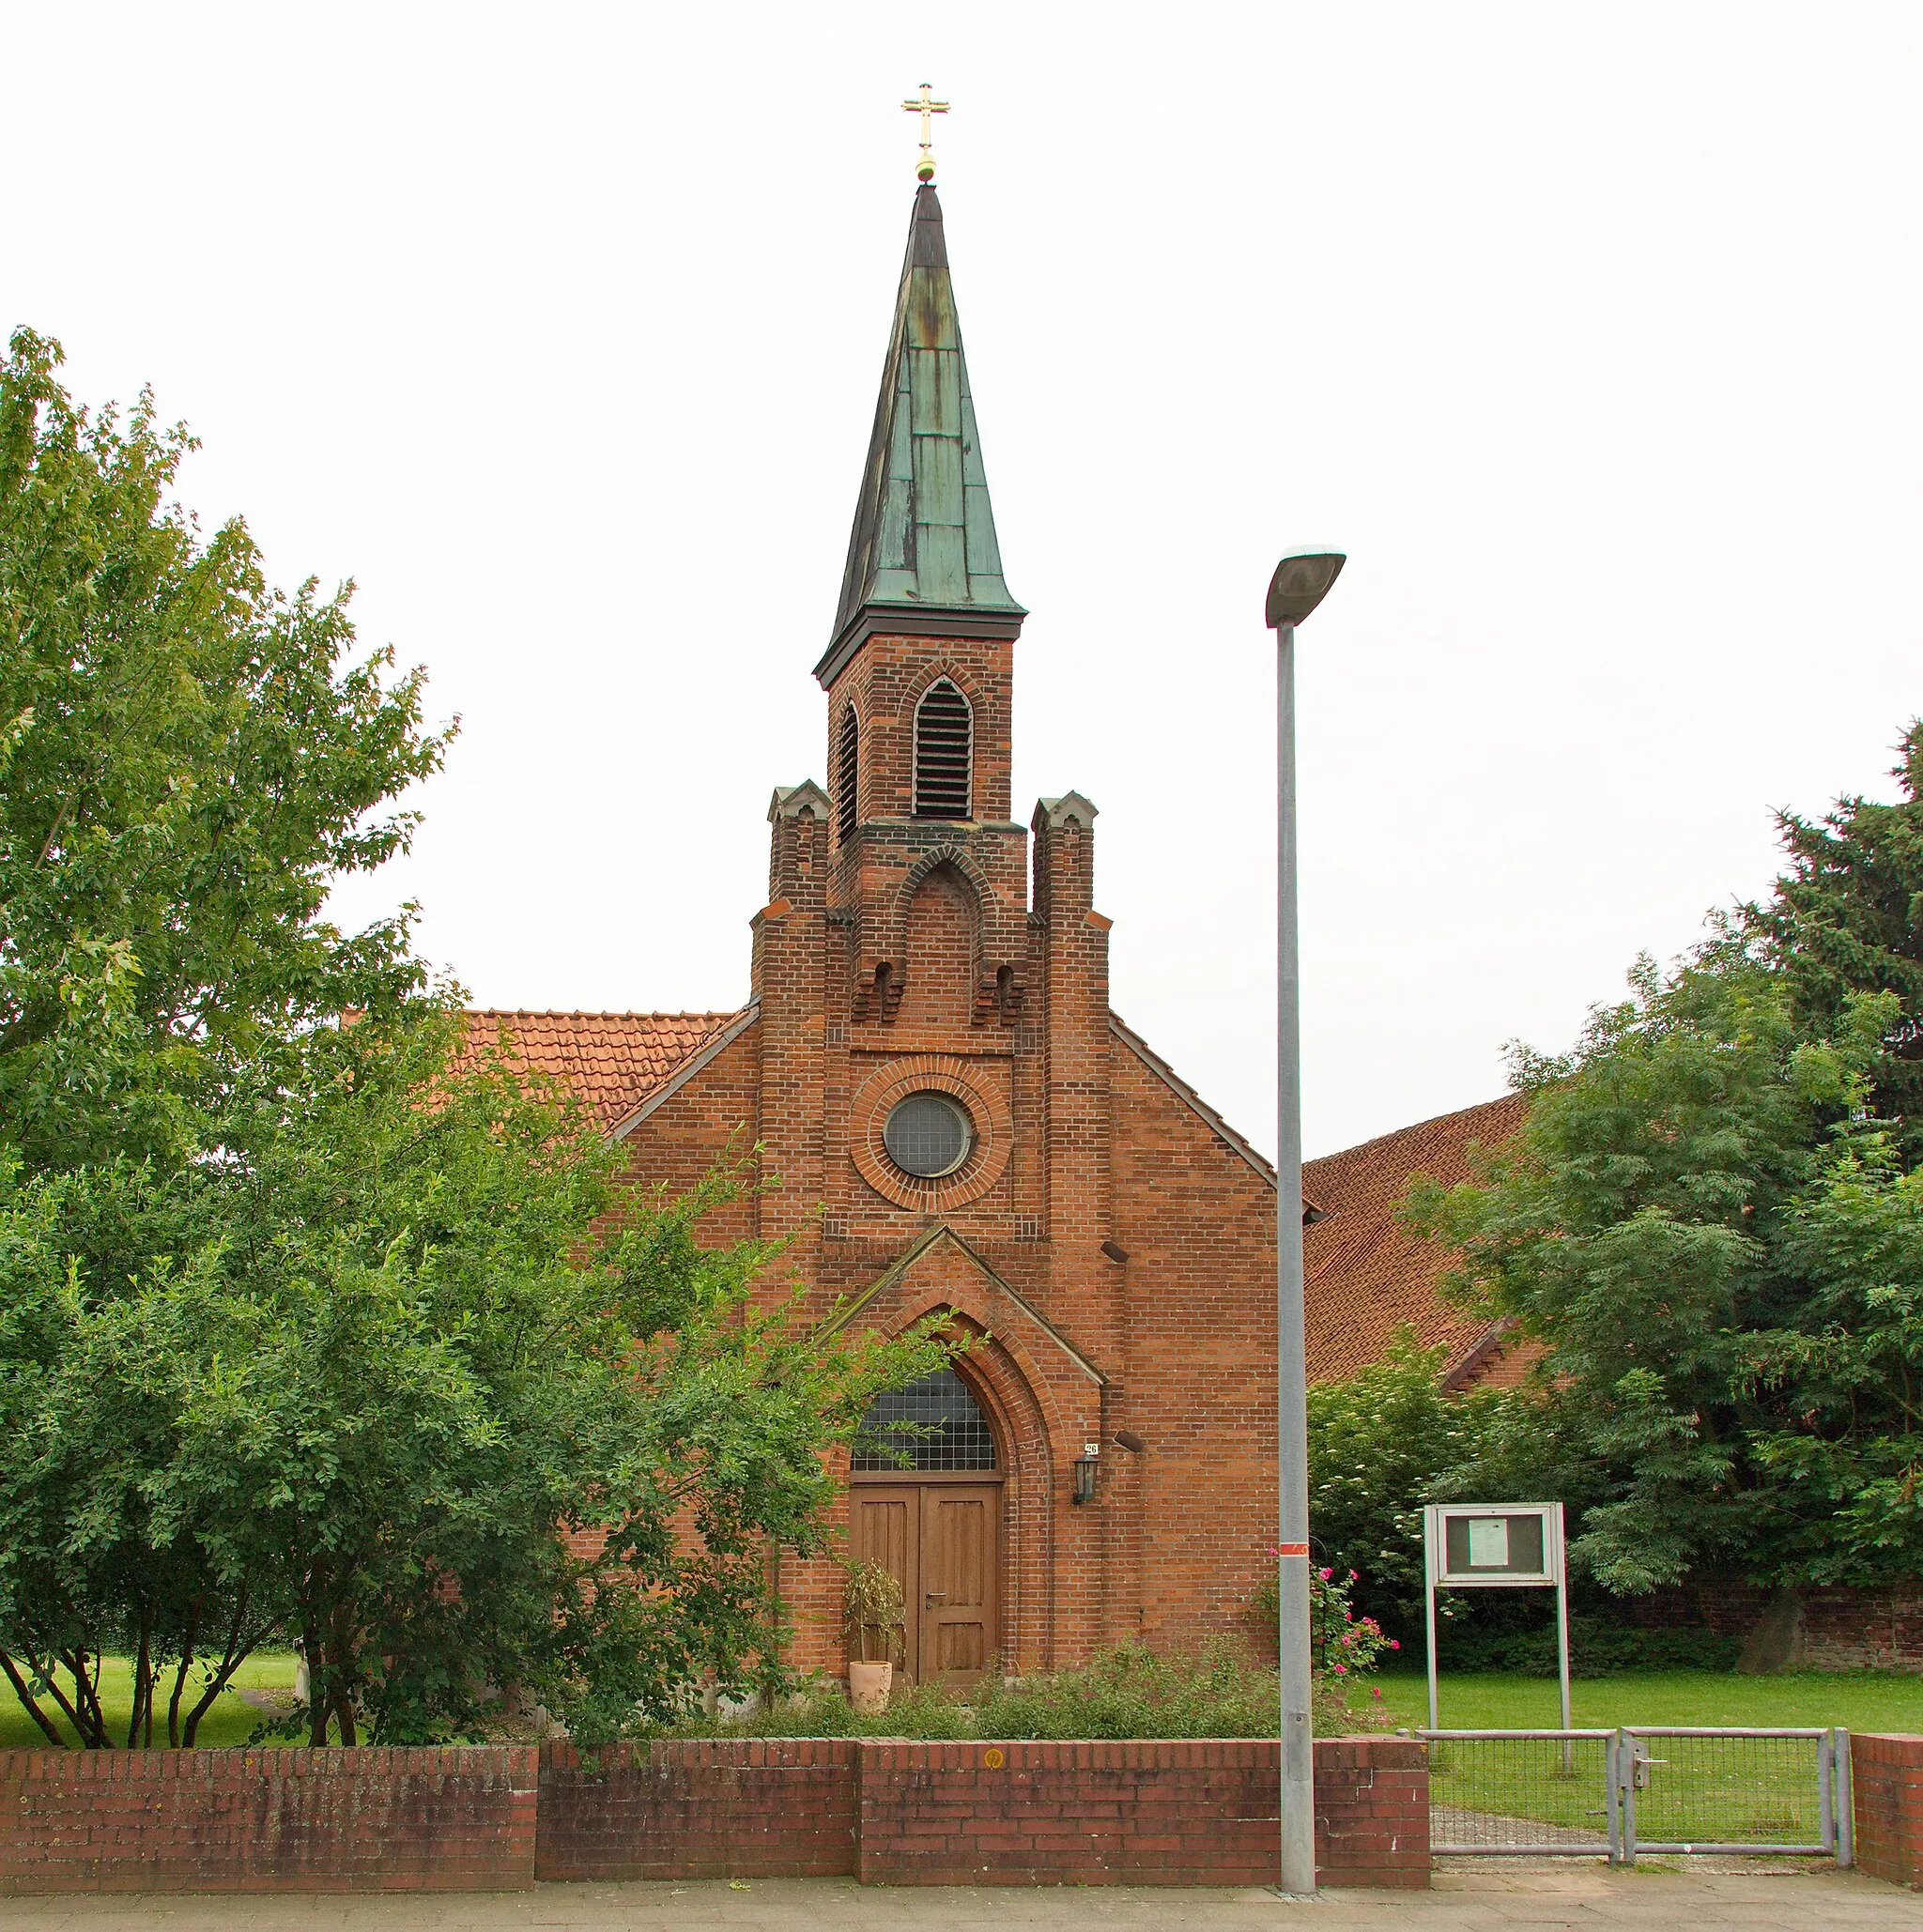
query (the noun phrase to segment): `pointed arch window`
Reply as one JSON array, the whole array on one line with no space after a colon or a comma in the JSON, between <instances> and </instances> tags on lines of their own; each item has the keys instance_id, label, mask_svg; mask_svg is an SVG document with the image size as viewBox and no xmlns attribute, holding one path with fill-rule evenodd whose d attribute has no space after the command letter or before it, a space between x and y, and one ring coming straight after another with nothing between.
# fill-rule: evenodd
<instances>
[{"instance_id":1,"label":"pointed arch window","mask_svg":"<svg viewBox=\"0 0 1923 1932\"><path fill-rule=\"evenodd\" d=\"M990 1471L997 1467L992 1434L987 1418L973 1394L951 1368L943 1367L904 1387L880 1395L864 1415L856 1438L852 1464L854 1471Z\"/></svg>"},{"instance_id":2,"label":"pointed arch window","mask_svg":"<svg viewBox=\"0 0 1923 1932\"><path fill-rule=\"evenodd\" d=\"M921 699L915 713L914 808L916 818L964 820L971 818L972 769L972 712L966 696L946 677L931 684Z\"/></svg>"},{"instance_id":3,"label":"pointed arch window","mask_svg":"<svg viewBox=\"0 0 1923 1932\"><path fill-rule=\"evenodd\" d=\"M852 700L843 708L836 752L836 808L838 837L844 844L853 837L859 823L859 717Z\"/></svg>"}]
</instances>

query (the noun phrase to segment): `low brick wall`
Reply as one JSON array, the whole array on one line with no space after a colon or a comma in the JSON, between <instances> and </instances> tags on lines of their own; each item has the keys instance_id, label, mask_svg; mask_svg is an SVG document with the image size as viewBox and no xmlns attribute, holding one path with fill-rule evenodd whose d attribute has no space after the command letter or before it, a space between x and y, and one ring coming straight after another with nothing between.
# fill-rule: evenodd
<instances>
[{"instance_id":1,"label":"low brick wall","mask_svg":"<svg viewBox=\"0 0 1923 1932\"><path fill-rule=\"evenodd\" d=\"M1923 1734L1858 1734L1851 1738L1855 1859L1859 1868L1873 1877L1923 1889Z\"/></svg>"},{"instance_id":2,"label":"low brick wall","mask_svg":"<svg viewBox=\"0 0 1923 1932\"><path fill-rule=\"evenodd\" d=\"M1872 1590L1838 1586L1801 1591L1801 1609L1788 1648L1788 1668L1831 1671L1866 1668L1923 1672L1923 1583ZM1721 1635L1746 1641L1771 1606L1774 1592L1738 1583L1705 1578L1616 1603L1611 1614L1646 1628L1706 1628Z\"/></svg>"},{"instance_id":3,"label":"low brick wall","mask_svg":"<svg viewBox=\"0 0 1923 1932\"><path fill-rule=\"evenodd\" d=\"M1430 1884L1430 1794L1426 1744L1409 1739L1365 1737L1317 1740L1315 1746L1317 1873L1319 1884L1426 1889Z\"/></svg>"},{"instance_id":4,"label":"low brick wall","mask_svg":"<svg viewBox=\"0 0 1923 1932\"><path fill-rule=\"evenodd\" d=\"M0 1894L95 1892L456 1891L519 1889L534 1878L538 1756L534 1748L296 1750L0 1751Z\"/></svg>"},{"instance_id":5,"label":"low brick wall","mask_svg":"<svg viewBox=\"0 0 1923 1932\"><path fill-rule=\"evenodd\" d=\"M1270 1740L1078 1742L865 1742L860 1764L859 1875L865 1883L1269 1885L1279 1878L1279 1746ZM1425 1887L1429 1884L1428 1790L1424 1746L1406 1739L1319 1740L1315 1746L1317 1869L1321 1884Z\"/></svg>"},{"instance_id":6,"label":"low brick wall","mask_svg":"<svg viewBox=\"0 0 1923 1932\"><path fill-rule=\"evenodd\" d=\"M690 1878L847 1875L856 1871L857 1743L851 1740L661 1740L614 1746L592 1756L588 1770L571 1745L543 1746L534 1876L543 1879Z\"/></svg>"},{"instance_id":7,"label":"low brick wall","mask_svg":"<svg viewBox=\"0 0 1923 1932\"><path fill-rule=\"evenodd\" d=\"M572 1747L137 1752L0 1751L0 1893L517 1890L544 1880L858 1875L869 1883L1268 1884L1278 1877L1278 1745L1237 1740L955 1743L843 1740L662 1740L611 1747L586 1759ZM1425 1886L1429 1877L1425 1747L1409 1740L1371 1737L1315 1743L1317 1875L1325 1885Z\"/></svg>"}]
</instances>

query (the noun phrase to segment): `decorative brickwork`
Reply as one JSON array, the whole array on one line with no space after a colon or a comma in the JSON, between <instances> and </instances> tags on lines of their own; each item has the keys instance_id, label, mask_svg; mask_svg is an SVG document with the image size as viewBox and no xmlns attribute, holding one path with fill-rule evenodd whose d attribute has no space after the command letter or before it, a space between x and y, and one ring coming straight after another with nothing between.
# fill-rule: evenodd
<instances>
[{"instance_id":1,"label":"decorative brickwork","mask_svg":"<svg viewBox=\"0 0 1923 1932\"><path fill-rule=\"evenodd\" d=\"M870 1073L852 1097L849 1120L849 1152L863 1180L887 1202L936 1215L972 1204L990 1192L1002 1176L1011 1151L1012 1127L1007 1058L936 1053L910 1054L886 1059ZM932 1180L912 1176L893 1165L883 1140L888 1112L900 1100L918 1091L935 1091L954 1096L970 1114L976 1135L968 1158L955 1173Z\"/></svg>"},{"instance_id":2,"label":"decorative brickwork","mask_svg":"<svg viewBox=\"0 0 1923 1932\"><path fill-rule=\"evenodd\" d=\"M1273 1519L1273 1183L1266 1164L1108 1010L1109 921L1093 906L1095 807L1074 791L1040 803L1027 829L1008 820L1013 649L1008 636L874 633L835 672L828 717L857 708L860 815L842 829L819 786L777 789L772 807L769 900L752 921L752 1007L734 1031L690 1028L708 1058L663 1075L620 1126L637 1187L685 1188L715 1162L753 1150L758 1183L711 1232L786 1241L773 1295L800 1274L813 1315L854 1306L862 1323L891 1333L940 1308L980 1337L969 1368L999 1439L999 1652L1016 1672L1072 1664L1123 1638L1174 1645L1233 1630L1264 1572ZM914 707L931 682L952 679L973 706L975 820L917 820L911 816ZM956 1096L975 1119L976 1147L955 1174L924 1182L894 1166L881 1133L891 1105L922 1086ZM781 1581L797 1628L796 1664L837 1671L844 1661L837 1571L788 1560ZM1100 1459L1094 1500L1073 1505L1069 1467L1094 1444Z\"/></svg>"},{"instance_id":3,"label":"decorative brickwork","mask_svg":"<svg viewBox=\"0 0 1923 1932\"><path fill-rule=\"evenodd\" d=\"M847 1740L668 1740L609 1747L588 1761L563 1741L530 1748L0 1753L0 1893L520 1890L541 1879L762 1878L858 1874L866 1882L1222 1885L1274 1882L1278 1867L1278 1746L1259 1741L917 1743ZM1322 1740L1315 1745L1318 1880L1325 1885L1420 1886L1428 1884L1428 1792L1423 1746L1404 1739ZM1866 1741L1923 1748L1919 1739Z\"/></svg>"},{"instance_id":4,"label":"decorative brickwork","mask_svg":"<svg viewBox=\"0 0 1923 1932\"><path fill-rule=\"evenodd\" d=\"M1923 1890L1923 1734L1854 1734L1851 1742L1855 1860L1861 1870L1873 1877Z\"/></svg>"},{"instance_id":5,"label":"decorative brickwork","mask_svg":"<svg viewBox=\"0 0 1923 1932\"><path fill-rule=\"evenodd\" d=\"M533 1748L458 1749L360 1748L329 1750L0 1751L0 1894L97 1892L268 1892L492 1891L524 1888L534 1879L538 1756Z\"/></svg>"}]
</instances>

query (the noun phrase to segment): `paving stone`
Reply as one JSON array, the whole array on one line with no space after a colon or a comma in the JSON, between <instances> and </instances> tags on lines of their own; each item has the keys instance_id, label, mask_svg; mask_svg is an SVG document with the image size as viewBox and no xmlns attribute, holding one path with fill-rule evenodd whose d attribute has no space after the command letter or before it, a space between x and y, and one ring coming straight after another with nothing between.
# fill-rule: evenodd
<instances>
[{"instance_id":1,"label":"paving stone","mask_svg":"<svg viewBox=\"0 0 1923 1932\"><path fill-rule=\"evenodd\" d=\"M65 1896L0 1900L0 1929L34 1932L302 1932L322 1925L356 1932L685 1932L699 1926L729 1932L818 1932L818 1928L885 1926L894 1932L1498 1932L1503 1927L1594 1932L1633 1924L1641 1932L1709 1932L1723 1925L1768 1932L1920 1932L1923 1896L1850 1872L1786 1873L1779 1877L1702 1870L1625 1871L1580 1867L1535 1871L1444 1872L1429 1893L1327 1891L1315 1901L1285 1901L1259 1889L859 1887L836 1879L756 1880L743 1892L721 1882L540 1885L531 1893L424 1896Z\"/></svg>"}]
</instances>

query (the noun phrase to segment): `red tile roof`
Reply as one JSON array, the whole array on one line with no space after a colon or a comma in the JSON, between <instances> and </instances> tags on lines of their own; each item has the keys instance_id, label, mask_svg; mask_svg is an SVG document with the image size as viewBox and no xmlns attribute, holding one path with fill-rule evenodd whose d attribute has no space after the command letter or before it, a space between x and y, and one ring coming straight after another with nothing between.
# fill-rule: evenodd
<instances>
[{"instance_id":1,"label":"red tile roof","mask_svg":"<svg viewBox=\"0 0 1923 1932\"><path fill-rule=\"evenodd\" d=\"M601 1127L612 1129L731 1023L742 1013L556 1013L485 1009L467 1013L469 1044L491 1043L505 1034L510 1054L516 1063L557 1079L578 1095Z\"/></svg>"},{"instance_id":2,"label":"red tile roof","mask_svg":"<svg viewBox=\"0 0 1923 1932\"><path fill-rule=\"evenodd\" d=\"M1448 1185L1470 1177L1470 1148L1497 1146L1520 1127L1528 1106L1524 1096L1509 1096L1415 1125L1304 1165L1303 1194L1329 1217L1304 1229L1307 1307L1307 1366L1312 1382L1341 1378L1381 1357L1397 1326L1410 1323L1424 1344L1448 1343L1452 1370L1489 1337L1488 1320L1465 1312L1444 1298L1438 1285L1451 1262L1445 1250L1408 1234L1394 1216L1411 1178L1419 1173Z\"/></svg>"}]
</instances>

